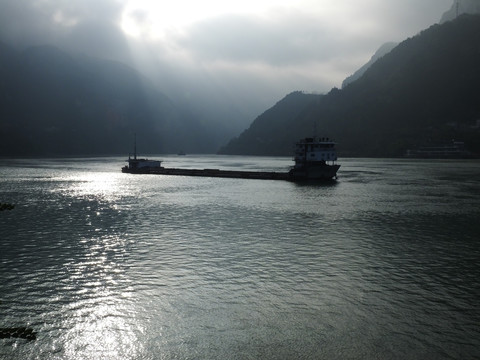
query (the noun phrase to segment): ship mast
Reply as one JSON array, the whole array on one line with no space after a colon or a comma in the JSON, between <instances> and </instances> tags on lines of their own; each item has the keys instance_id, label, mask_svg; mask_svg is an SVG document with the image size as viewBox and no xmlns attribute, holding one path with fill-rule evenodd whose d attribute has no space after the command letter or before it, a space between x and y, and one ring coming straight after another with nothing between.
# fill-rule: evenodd
<instances>
[{"instance_id":1,"label":"ship mast","mask_svg":"<svg viewBox=\"0 0 480 360\"><path fill-rule=\"evenodd\" d=\"M136 161L137 159L137 133L135 133L135 140L133 142L133 157Z\"/></svg>"},{"instance_id":2,"label":"ship mast","mask_svg":"<svg viewBox=\"0 0 480 360\"><path fill-rule=\"evenodd\" d=\"M138 159L137 158L137 154L136 143L136 132L134 135L134 160Z\"/></svg>"}]
</instances>

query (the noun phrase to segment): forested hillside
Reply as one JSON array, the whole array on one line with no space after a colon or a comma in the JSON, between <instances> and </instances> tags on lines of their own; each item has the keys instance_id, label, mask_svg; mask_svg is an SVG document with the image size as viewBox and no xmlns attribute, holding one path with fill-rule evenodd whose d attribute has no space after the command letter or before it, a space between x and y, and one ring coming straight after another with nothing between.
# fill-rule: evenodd
<instances>
[{"instance_id":1,"label":"forested hillside","mask_svg":"<svg viewBox=\"0 0 480 360\"><path fill-rule=\"evenodd\" d=\"M285 155L290 154L295 140L312 134L314 127L319 135L336 138L343 156L402 156L408 148L424 144L448 141L454 138L465 141L468 149L480 153L480 133L476 125L480 115L480 15L463 15L456 20L433 26L416 36L401 43L389 53L377 61L358 79L341 90L334 88L326 96L315 96L298 93L294 108L297 115L282 119L279 103L256 120L240 137L231 141L221 152L229 154L272 154ZM303 108L296 107L303 96L306 104ZM269 123L268 135L260 124Z\"/></svg>"},{"instance_id":2,"label":"forested hillside","mask_svg":"<svg viewBox=\"0 0 480 360\"><path fill-rule=\"evenodd\" d=\"M195 121L195 117L179 109L164 95L152 87L146 79L134 70L120 63L89 58L75 58L52 46L32 47L22 52L0 43L0 156L13 155L45 156L50 155L125 154L133 147L133 134L137 133L140 152L149 153L188 151L211 152L216 150L211 144L209 132Z\"/></svg>"},{"instance_id":3,"label":"forested hillside","mask_svg":"<svg viewBox=\"0 0 480 360\"><path fill-rule=\"evenodd\" d=\"M298 91L288 95L274 106L259 116L245 132L238 138L231 140L227 147L220 150L220 153L254 155L274 155L279 153L279 149L289 148L291 144L291 136L287 130L297 118L302 117L322 95L305 94ZM310 130L313 131L313 124Z\"/></svg>"}]
</instances>

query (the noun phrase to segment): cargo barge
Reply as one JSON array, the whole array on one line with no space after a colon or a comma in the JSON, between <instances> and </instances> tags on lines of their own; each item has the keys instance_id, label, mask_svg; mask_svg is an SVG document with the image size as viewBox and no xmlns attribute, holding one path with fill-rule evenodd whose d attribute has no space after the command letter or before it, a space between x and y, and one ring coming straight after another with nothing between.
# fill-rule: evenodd
<instances>
[{"instance_id":1,"label":"cargo barge","mask_svg":"<svg viewBox=\"0 0 480 360\"><path fill-rule=\"evenodd\" d=\"M336 164L337 159L335 143L331 140L327 138L318 138L314 137L300 140L296 143L295 156L295 165L287 172L225 170L221 169L193 169L167 168L162 166L162 161L158 160L150 160L146 158L138 158L135 144L133 157L129 154L128 164L122 168L122 172L134 174L151 174L160 175L183 176L212 177L269 180L283 180L292 181L315 180L331 180L337 177L337 172L341 165Z\"/></svg>"}]
</instances>

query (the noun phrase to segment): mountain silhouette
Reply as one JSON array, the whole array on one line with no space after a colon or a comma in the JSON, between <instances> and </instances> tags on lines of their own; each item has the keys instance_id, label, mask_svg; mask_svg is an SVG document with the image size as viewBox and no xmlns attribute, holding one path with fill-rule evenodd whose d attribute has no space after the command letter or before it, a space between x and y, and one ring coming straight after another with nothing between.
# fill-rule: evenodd
<instances>
[{"instance_id":1,"label":"mountain silhouette","mask_svg":"<svg viewBox=\"0 0 480 360\"><path fill-rule=\"evenodd\" d=\"M34 156L63 155L126 154L133 146L133 133L137 134L139 150L145 153L178 152L179 148L189 152L215 152L208 130L196 121L194 116L179 108L166 96L155 89L148 80L131 68L118 62L82 57L75 58L57 48L50 46L31 47L23 51L18 51L4 44L0 44L0 131L2 138L0 145L0 155L30 155Z\"/></svg>"},{"instance_id":2,"label":"mountain silhouette","mask_svg":"<svg viewBox=\"0 0 480 360\"><path fill-rule=\"evenodd\" d=\"M359 79L368 69L368 68L380 58L387 54L394 48L398 45L397 43L389 42L382 45L375 53L369 61L354 73L345 79L342 83L342 88L346 87L349 84Z\"/></svg>"},{"instance_id":3,"label":"mountain silhouette","mask_svg":"<svg viewBox=\"0 0 480 360\"><path fill-rule=\"evenodd\" d=\"M312 134L314 127L319 135L336 138L342 156L401 156L410 148L425 144L442 142L454 139L464 140L469 151L480 152L480 135L477 122L480 118L480 31L480 15L462 15L456 20L433 26L417 35L404 41L369 67L361 77L340 90L335 88L324 96L297 93L294 97L290 95L255 120L252 125L237 138L231 140L220 152L226 154L288 155L292 153L294 142L298 139ZM297 114L286 119L281 116L280 106L285 109ZM298 106L303 96L304 108ZM268 124L268 131L261 124Z\"/></svg>"}]
</instances>

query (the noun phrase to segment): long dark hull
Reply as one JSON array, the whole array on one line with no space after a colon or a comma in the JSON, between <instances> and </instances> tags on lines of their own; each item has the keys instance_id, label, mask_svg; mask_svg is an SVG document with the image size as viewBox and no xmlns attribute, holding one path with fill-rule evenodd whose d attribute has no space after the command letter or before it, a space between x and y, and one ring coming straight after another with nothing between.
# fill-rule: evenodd
<instances>
[{"instance_id":1,"label":"long dark hull","mask_svg":"<svg viewBox=\"0 0 480 360\"><path fill-rule=\"evenodd\" d=\"M282 172L242 171L229 170L209 169L190 169L168 168L151 168L133 169L123 168L122 172L126 173L143 174L171 175L174 176L186 176L209 177L233 178L252 179L279 180L289 180L289 173Z\"/></svg>"},{"instance_id":2,"label":"long dark hull","mask_svg":"<svg viewBox=\"0 0 480 360\"><path fill-rule=\"evenodd\" d=\"M301 181L304 180L328 180L336 177L336 172L338 171L339 165L326 165L305 170L293 169L288 172L245 171L211 169L190 169L168 168L141 168L131 169L127 167L122 168L122 172L136 174L152 174L161 175L184 176L210 177L231 178L252 179L275 180Z\"/></svg>"},{"instance_id":3,"label":"long dark hull","mask_svg":"<svg viewBox=\"0 0 480 360\"><path fill-rule=\"evenodd\" d=\"M292 181L313 180L330 180L337 177L337 172L341 165L328 165L324 165L303 167L301 168L294 168L289 172Z\"/></svg>"}]
</instances>

